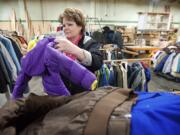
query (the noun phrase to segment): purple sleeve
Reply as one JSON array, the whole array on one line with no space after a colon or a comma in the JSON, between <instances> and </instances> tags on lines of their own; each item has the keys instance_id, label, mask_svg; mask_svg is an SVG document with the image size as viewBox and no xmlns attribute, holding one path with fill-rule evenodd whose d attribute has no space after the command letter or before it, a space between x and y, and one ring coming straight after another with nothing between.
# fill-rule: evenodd
<instances>
[{"instance_id":1,"label":"purple sleeve","mask_svg":"<svg viewBox=\"0 0 180 135\"><path fill-rule=\"evenodd\" d=\"M61 78L61 76L59 75L60 74L52 71L51 70L49 67L47 67L49 70L48 69L49 73L47 73L52 75L50 76L49 76L45 74L43 76L43 80L42 78L44 89L45 87L45 91L50 95L58 95L56 96L60 95L69 96L71 95L70 92L69 92Z\"/></svg>"},{"instance_id":2,"label":"purple sleeve","mask_svg":"<svg viewBox=\"0 0 180 135\"><path fill-rule=\"evenodd\" d=\"M15 99L23 97L23 93L27 87L28 85L28 81L32 78L21 71L19 75L18 76L17 80L16 81L15 87L14 87L12 95L12 99Z\"/></svg>"}]
</instances>

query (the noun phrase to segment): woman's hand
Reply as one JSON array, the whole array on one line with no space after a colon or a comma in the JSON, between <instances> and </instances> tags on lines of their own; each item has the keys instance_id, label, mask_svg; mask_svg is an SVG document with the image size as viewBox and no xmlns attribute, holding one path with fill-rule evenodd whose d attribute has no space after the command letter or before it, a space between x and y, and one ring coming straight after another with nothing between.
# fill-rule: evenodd
<instances>
[{"instance_id":1,"label":"woman's hand","mask_svg":"<svg viewBox=\"0 0 180 135\"><path fill-rule=\"evenodd\" d=\"M73 54L76 52L73 52L78 50L76 46L68 40L67 39L62 37L59 37L55 39L55 42L58 44L54 47L57 49L62 52L64 52Z\"/></svg>"},{"instance_id":2,"label":"woman's hand","mask_svg":"<svg viewBox=\"0 0 180 135\"><path fill-rule=\"evenodd\" d=\"M59 37L55 39L56 44L57 43L55 47L57 49L62 52L70 53L71 54L76 56L78 60L82 61L83 60L85 56L84 57L83 49L82 49L75 45L71 42L65 38L61 37Z\"/></svg>"}]
</instances>

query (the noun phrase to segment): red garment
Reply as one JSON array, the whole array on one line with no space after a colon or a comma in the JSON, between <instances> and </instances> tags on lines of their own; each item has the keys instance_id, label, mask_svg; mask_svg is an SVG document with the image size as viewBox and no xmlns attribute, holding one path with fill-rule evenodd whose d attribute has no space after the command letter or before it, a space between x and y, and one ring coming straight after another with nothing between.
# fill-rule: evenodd
<instances>
[{"instance_id":1,"label":"red garment","mask_svg":"<svg viewBox=\"0 0 180 135\"><path fill-rule=\"evenodd\" d=\"M148 64L143 62L139 62L142 64L143 68L147 69L148 68Z\"/></svg>"},{"instance_id":2,"label":"red garment","mask_svg":"<svg viewBox=\"0 0 180 135\"><path fill-rule=\"evenodd\" d=\"M81 33L80 35L77 36L74 40L68 39L69 40L75 45L78 46L78 44L82 37ZM77 58L77 57L69 53L65 53L65 55L69 57L73 60L76 60Z\"/></svg>"},{"instance_id":3,"label":"red garment","mask_svg":"<svg viewBox=\"0 0 180 135\"><path fill-rule=\"evenodd\" d=\"M22 44L28 44L26 40L25 41L24 37L20 36L16 36L20 41Z\"/></svg>"}]
</instances>

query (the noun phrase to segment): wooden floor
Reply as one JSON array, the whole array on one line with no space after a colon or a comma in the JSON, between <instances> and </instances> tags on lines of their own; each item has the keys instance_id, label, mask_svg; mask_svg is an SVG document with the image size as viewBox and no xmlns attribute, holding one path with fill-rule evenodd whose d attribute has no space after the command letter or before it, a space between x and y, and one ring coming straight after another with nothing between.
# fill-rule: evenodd
<instances>
[{"instance_id":1,"label":"wooden floor","mask_svg":"<svg viewBox=\"0 0 180 135\"><path fill-rule=\"evenodd\" d=\"M148 85L149 91L168 91L179 90L180 92L180 83L175 82L171 81L168 80L160 76L155 75L152 71L151 73L152 77L151 80Z\"/></svg>"}]
</instances>

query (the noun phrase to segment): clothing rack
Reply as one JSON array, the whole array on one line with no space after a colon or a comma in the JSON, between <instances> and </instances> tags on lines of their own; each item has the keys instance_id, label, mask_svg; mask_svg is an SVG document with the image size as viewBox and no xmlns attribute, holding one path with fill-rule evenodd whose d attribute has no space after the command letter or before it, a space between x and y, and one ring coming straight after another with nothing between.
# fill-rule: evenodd
<instances>
[{"instance_id":1,"label":"clothing rack","mask_svg":"<svg viewBox=\"0 0 180 135\"><path fill-rule=\"evenodd\" d=\"M6 98L9 99L11 95L12 90L18 74L20 71L21 70L20 61L23 55L22 53L21 46L24 44L26 44L26 40L21 36L18 35L17 32L14 31L0 30L0 58L1 56L0 64L1 62L0 71L1 75L0 76L1 83L0 92L1 94L5 94Z\"/></svg>"},{"instance_id":2,"label":"clothing rack","mask_svg":"<svg viewBox=\"0 0 180 135\"><path fill-rule=\"evenodd\" d=\"M111 60L104 60L103 63L104 63L101 69L96 73L98 80L98 87L107 86L109 85L124 88L132 88L133 90L137 90L148 91L148 83L151 77L150 72L149 66L147 63L151 62L149 58L145 58L143 59L129 59ZM143 62L144 63L139 63L141 62ZM136 63L137 61L138 63ZM147 64L144 64L145 63Z\"/></svg>"},{"instance_id":3,"label":"clothing rack","mask_svg":"<svg viewBox=\"0 0 180 135\"><path fill-rule=\"evenodd\" d=\"M140 54L139 53L132 51L124 49L114 48L112 49L100 49L98 50L105 51L110 51L114 50L123 52L129 54L134 55L132 56L136 56Z\"/></svg>"},{"instance_id":4,"label":"clothing rack","mask_svg":"<svg viewBox=\"0 0 180 135\"><path fill-rule=\"evenodd\" d=\"M180 82L180 70L178 64L178 62L180 58L180 48L175 46L168 46L168 47L156 52L152 58L153 67L154 71L156 74L161 76L169 80L175 81L176 82ZM172 47L174 48L171 48Z\"/></svg>"},{"instance_id":5,"label":"clothing rack","mask_svg":"<svg viewBox=\"0 0 180 135\"><path fill-rule=\"evenodd\" d=\"M144 63L148 64L149 68L151 65L151 58L138 58L136 59L127 59L113 60L103 60L104 63L108 63L115 62L113 63L127 62L146 62Z\"/></svg>"}]
</instances>

